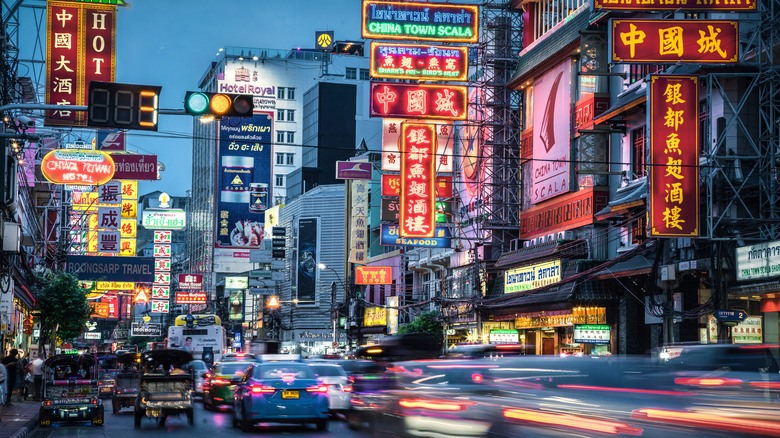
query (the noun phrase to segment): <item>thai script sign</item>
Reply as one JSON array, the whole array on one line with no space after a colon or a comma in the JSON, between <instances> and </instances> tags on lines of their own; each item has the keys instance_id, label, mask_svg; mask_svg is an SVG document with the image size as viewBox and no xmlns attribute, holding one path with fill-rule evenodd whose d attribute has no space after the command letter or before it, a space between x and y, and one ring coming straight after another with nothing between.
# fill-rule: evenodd
<instances>
[{"instance_id":1,"label":"thai script sign","mask_svg":"<svg viewBox=\"0 0 780 438\"><path fill-rule=\"evenodd\" d=\"M736 248L737 278L738 281L766 278L780 275L780 241L772 241L774 242L763 243L747 246Z\"/></svg>"},{"instance_id":2,"label":"thai script sign","mask_svg":"<svg viewBox=\"0 0 780 438\"><path fill-rule=\"evenodd\" d=\"M449 228L435 227L434 237L428 238L407 238L399 236L399 228L397 224L381 224L380 245L389 246L409 246L420 247L443 248L449 248L451 245L451 234Z\"/></svg>"},{"instance_id":3,"label":"thai script sign","mask_svg":"<svg viewBox=\"0 0 780 438\"><path fill-rule=\"evenodd\" d=\"M387 267L381 266L357 266L355 276L355 284L362 285L371 285L375 284L380 285L387 285L392 284L392 267L388 266Z\"/></svg>"},{"instance_id":4,"label":"thai script sign","mask_svg":"<svg viewBox=\"0 0 780 438\"><path fill-rule=\"evenodd\" d=\"M515 329L494 329L489 331L489 344L510 344L519 343L519 331Z\"/></svg>"},{"instance_id":5,"label":"thai script sign","mask_svg":"<svg viewBox=\"0 0 780 438\"><path fill-rule=\"evenodd\" d=\"M45 155L41 162L41 170L45 178L51 182L57 184L84 185L103 185L113 178L115 169L113 160L109 155L101 151L60 149L51 151Z\"/></svg>"},{"instance_id":6,"label":"thai script sign","mask_svg":"<svg viewBox=\"0 0 780 438\"><path fill-rule=\"evenodd\" d=\"M435 190L434 152L436 148L436 138L435 125L429 124L403 124L401 135L400 232L401 237L434 237L435 210L434 206Z\"/></svg>"},{"instance_id":7,"label":"thai script sign","mask_svg":"<svg viewBox=\"0 0 780 438\"><path fill-rule=\"evenodd\" d=\"M466 47L456 47L380 42L372 42L370 55L371 59L371 77L376 78L465 81L467 77L468 63L468 51Z\"/></svg>"},{"instance_id":8,"label":"thai script sign","mask_svg":"<svg viewBox=\"0 0 780 438\"><path fill-rule=\"evenodd\" d=\"M132 290L135 288L135 284L132 282L108 281L98 281L95 289L104 290Z\"/></svg>"},{"instance_id":9,"label":"thai script sign","mask_svg":"<svg viewBox=\"0 0 780 438\"><path fill-rule=\"evenodd\" d=\"M362 12L362 38L385 39L405 39L472 43L477 41L478 35L479 7L472 5L425 3L419 2L400 2L364 0Z\"/></svg>"},{"instance_id":10,"label":"thai script sign","mask_svg":"<svg viewBox=\"0 0 780 438\"><path fill-rule=\"evenodd\" d=\"M585 325L574 325L574 343L610 344L611 333L610 325L598 325L589 324Z\"/></svg>"},{"instance_id":11,"label":"thai script sign","mask_svg":"<svg viewBox=\"0 0 780 438\"><path fill-rule=\"evenodd\" d=\"M175 299L176 304L205 304L207 301L207 292L176 292Z\"/></svg>"},{"instance_id":12,"label":"thai script sign","mask_svg":"<svg viewBox=\"0 0 780 438\"><path fill-rule=\"evenodd\" d=\"M178 209L144 209L142 217L142 225L148 229L181 229L185 227L186 223L186 214L184 210Z\"/></svg>"},{"instance_id":13,"label":"thai script sign","mask_svg":"<svg viewBox=\"0 0 780 438\"><path fill-rule=\"evenodd\" d=\"M131 328L130 332L130 336L160 336L162 332L162 328L161 324L157 323L143 323L133 322Z\"/></svg>"},{"instance_id":14,"label":"thai script sign","mask_svg":"<svg viewBox=\"0 0 780 438\"><path fill-rule=\"evenodd\" d=\"M504 278L504 293L511 293L532 290L561 281L561 264L560 260L555 260L542 263L506 270Z\"/></svg>"},{"instance_id":15,"label":"thai script sign","mask_svg":"<svg viewBox=\"0 0 780 438\"><path fill-rule=\"evenodd\" d=\"M372 164L368 162L336 161L336 179L347 179L372 180Z\"/></svg>"},{"instance_id":16,"label":"thai script sign","mask_svg":"<svg viewBox=\"0 0 780 438\"><path fill-rule=\"evenodd\" d=\"M467 87L458 86L376 82L371 82L371 90L370 117L429 118L447 120L466 120L467 111Z\"/></svg>"},{"instance_id":17,"label":"thai script sign","mask_svg":"<svg viewBox=\"0 0 780 438\"><path fill-rule=\"evenodd\" d=\"M757 6L756 0L717 0L713 1L703 0L677 0L673 1L663 0L594 0L593 5L594 9L616 10L623 11L677 11L681 12L692 11L723 11L727 12L736 11L744 11L755 10Z\"/></svg>"},{"instance_id":18,"label":"thai script sign","mask_svg":"<svg viewBox=\"0 0 780 438\"><path fill-rule=\"evenodd\" d=\"M762 316L749 316L743 321L731 328L733 341L735 344L752 343L763 343L762 324Z\"/></svg>"},{"instance_id":19,"label":"thai script sign","mask_svg":"<svg viewBox=\"0 0 780 438\"><path fill-rule=\"evenodd\" d=\"M666 237L697 237L699 233L699 109L698 76L680 76L652 75L648 89L650 146L649 195L649 227L651 235Z\"/></svg>"},{"instance_id":20,"label":"thai script sign","mask_svg":"<svg viewBox=\"0 0 780 438\"><path fill-rule=\"evenodd\" d=\"M738 63L738 47L739 41L738 22L725 20L674 20L612 19L610 23L609 43L611 47L611 62L670 63L684 62L699 63Z\"/></svg>"},{"instance_id":21,"label":"thai script sign","mask_svg":"<svg viewBox=\"0 0 780 438\"><path fill-rule=\"evenodd\" d=\"M145 180L157 180L158 175L157 170L157 155L114 154L113 154L111 156L115 164L116 170L115 169L114 179Z\"/></svg>"},{"instance_id":22,"label":"thai script sign","mask_svg":"<svg viewBox=\"0 0 780 438\"><path fill-rule=\"evenodd\" d=\"M149 283L154 281L154 258L132 257L86 256L68 255L67 260L66 272L74 275L80 280L103 281L115 281Z\"/></svg>"}]
</instances>

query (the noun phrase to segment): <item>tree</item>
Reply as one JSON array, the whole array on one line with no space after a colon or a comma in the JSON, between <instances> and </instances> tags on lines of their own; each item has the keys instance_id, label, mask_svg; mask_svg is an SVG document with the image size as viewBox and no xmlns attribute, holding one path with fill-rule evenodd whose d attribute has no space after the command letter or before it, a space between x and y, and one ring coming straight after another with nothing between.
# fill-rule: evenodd
<instances>
[{"instance_id":1,"label":"tree","mask_svg":"<svg viewBox=\"0 0 780 438\"><path fill-rule=\"evenodd\" d=\"M436 312L430 311L432 312L424 312L411 323L402 325L399 328L399 333L403 334L410 333L424 333L432 335L440 346L443 342L443 324L438 320L439 314Z\"/></svg>"},{"instance_id":2,"label":"tree","mask_svg":"<svg viewBox=\"0 0 780 438\"><path fill-rule=\"evenodd\" d=\"M87 291L80 286L76 277L60 271L44 281L38 282L41 286L36 289L38 293L36 307L41 313L40 319L41 323L41 346L49 342L53 344L58 337L64 340L75 338L81 334L92 309L86 297ZM51 345L51 352L55 346Z\"/></svg>"}]
</instances>

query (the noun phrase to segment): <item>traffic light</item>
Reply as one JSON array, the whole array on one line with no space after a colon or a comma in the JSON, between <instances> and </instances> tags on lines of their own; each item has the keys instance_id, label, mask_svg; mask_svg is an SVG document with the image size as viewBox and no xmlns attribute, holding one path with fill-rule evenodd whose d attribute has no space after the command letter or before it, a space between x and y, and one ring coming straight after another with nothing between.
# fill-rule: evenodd
<instances>
[{"instance_id":1,"label":"traffic light","mask_svg":"<svg viewBox=\"0 0 780 438\"><path fill-rule=\"evenodd\" d=\"M184 104L185 110L188 114L199 116L202 115L212 115L216 117L251 117L253 114L253 96L246 94L233 94L217 93L195 92L186 92Z\"/></svg>"}]
</instances>

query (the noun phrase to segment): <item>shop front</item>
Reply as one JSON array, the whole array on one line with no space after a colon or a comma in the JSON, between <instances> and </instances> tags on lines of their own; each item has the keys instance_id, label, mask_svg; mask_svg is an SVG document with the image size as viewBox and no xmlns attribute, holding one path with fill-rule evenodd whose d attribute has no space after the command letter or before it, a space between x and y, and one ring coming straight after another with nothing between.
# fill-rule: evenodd
<instances>
[{"instance_id":1,"label":"shop front","mask_svg":"<svg viewBox=\"0 0 780 438\"><path fill-rule=\"evenodd\" d=\"M773 241L736 248L736 280L729 288L729 304L732 309L745 311L746 319L730 330L731 341L735 343L763 343L776 344L780 343L780 241ZM708 327L711 333L717 332L709 326L716 325L712 322Z\"/></svg>"}]
</instances>

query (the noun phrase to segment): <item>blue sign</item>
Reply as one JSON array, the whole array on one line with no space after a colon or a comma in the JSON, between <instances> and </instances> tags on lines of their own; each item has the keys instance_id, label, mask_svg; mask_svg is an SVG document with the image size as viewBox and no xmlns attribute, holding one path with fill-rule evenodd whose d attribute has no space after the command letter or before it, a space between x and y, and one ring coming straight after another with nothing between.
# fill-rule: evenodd
<instances>
[{"instance_id":1,"label":"blue sign","mask_svg":"<svg viewBox=\"0 0 780 438\"><path fill-rule=\"evenodd\" d=\"M731 310L733 311L725 310L716 311L714 315L717 320L722 321L726 321L741 322L745 320L748 316L746 312L739 310Z\"/></svg>"},{"instance_id":2,"label":"blue sign","mask_svg":"<svg viewBox=\"0 0 780 438\"><path fill-rule=\"evenodd\" d=\"M153 283L155 269L153 257L120 257L98 256L85 256L69 255L65 272L75 275L79 280L92 281L107 281Z\"/></svg>"},{"instance_id":3,"label":"blue sign","mask_svg":"<svg viewBox=\"0 0 780 438\"><path fill-rule=\"evenodd\" d=\"M430 238L408 238L399 236L399 226L396 224L381 224L380 245L389 246L407 246L420 247L443 248L447 248L451 247L451 234L449 228L437 227L435 229L434 237Z\"/></svg>"}]
</instances>

